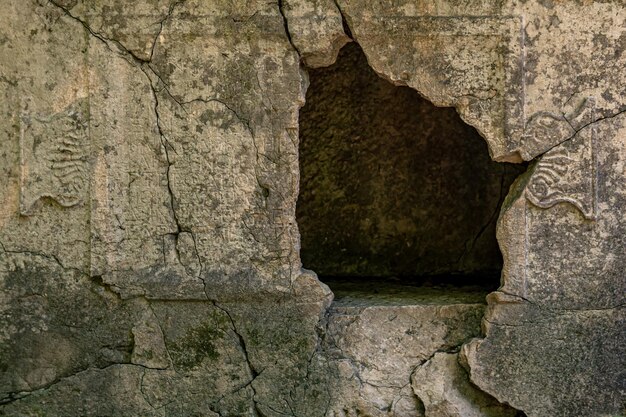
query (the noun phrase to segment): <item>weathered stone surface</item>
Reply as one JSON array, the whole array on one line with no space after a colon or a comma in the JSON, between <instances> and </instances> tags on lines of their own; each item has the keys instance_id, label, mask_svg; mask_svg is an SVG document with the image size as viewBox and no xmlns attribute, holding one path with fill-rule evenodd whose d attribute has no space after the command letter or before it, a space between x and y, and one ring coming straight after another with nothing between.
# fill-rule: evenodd
<instances>
[{"instance_id":1,"label":"weathered stone surface","mask_svg":"<svg viewBox=\"0 0 626 417\"><path fill-rule=\"evenodd\" d=\"M613 415L624 405L624 311L626 288L624 277L624 224L623 209L626 205L624 189L618 185L625 176L623 157L626 153L626 117L622 115L587 126L572 139L542 157L532 172L522 179L501 217L499 235L505 257L504 286L490 297L490 307L485 317L487 339L470 344L466 351L474 382L501 400L523 409L529 415ZM545 187L544 194L552 199L547 210L540 208L542 200L536 201L537 185ZM550 173L559 171L563 174L557 177Z\"/></svg>"},{"instance_id":2,"label":"weathered stone surface","mask_svg":"<svg viewBox=\"0 0 626 417\"><path fill-rule=\"evenodd\" d=\"M0 14L0 414L8 416L153 416L348 416L360 413L422 415L424 410L410 384L411 366L433 373L433 381L448 380L450 368L436 370L437 349L454 351L471 336L477 338L462 350L473 385L530 416L619 416L626 402L624 319L626 128L626 9L621 1L459 0L373 2L365 0L250 2L226 1L8 0ZM308 82L305 66L328 66L349 36L361 46L373 70L394 84L408 86L438 106L451 106L485 138L493 160L534 162L510 190L498 220L498 241L504 257L501 289L489 297L481 334L478 328L479 308L461 309L450 295L442 305L329 306L332 295L314 274L301 269L299 233L295 215L299 186L298 111L303 105ZM444 401L453 401L466 382L456 382ZM405 333L415 323L425 324L419 334ZM398 318L389 322L387 313L398 310ZM434 403L424 390L423 406Z\"/></svg>"},{"instance_id":3,"label":"weathered stone surface","mask_svg":"<svg viewBox=\"0 0 626 417\"><path fill-rule=\"evenodd\" d=\"M85 52L88 42L83 29L77 29L75 22L63 17L63 13L49 5L45 6L32 2L14 3L0 14L0 72L2 122L1 127L3 139L0 143L0 169L2 173L0 188L2 199L0 206L0 241L8 251L31 251L58 258L64 266L87 270L89 261L89 197L90 167L83 158L89 159L89 140L85 140L84 126L89 116L83 103L88 97L88 67ZM57 29L53 32L49 30L53 26ZM59 215L47 215L51 211Z\"/></svg>"},{"instance_id":4,"label":"weathered stone surface","mask_svg":"<svg viewBox=\"0 0 626 417\"><path fill-rule=\"evenodd\" d=\"M549 311L512 297L499 297L490 301L493 306L485 318L487 338L467 345L463 352L470 366L471 379L481 388L516 408L522 408L528 416L560 416L583 415L605 416L620 415L624 404L624 370L626 365L622 347L626 341L623 330L626 324L626 316L623 308L569 311Z\"/></svg>"},{"instance_id":5,"label":"weathered stone surface","mask_svg":"<svg viewBox=\"0 0 626 417\"><path fill-rule=\"evenodd\" d=\"M145 2L135 2L129 3L122 0L102 0L97 2L82 0L56 0L50 2L67 11L85 24L93 35L119 44L139 59L148 61L152 58L154 45L158 42L164 22L169 18L174 8L183 1L177 0L160 0Z\"/></svg>"},{"instance_id":6,"label":"weathered stone surface","mask_svg":"<svg viewBox=\"0 0 626 417\"><path fill-rule=\"evenodd\" d=\"M287 23L291 41L308 68L315 68L328 66L334 62L340 49L350 40L349 36L344 32L342 16L337 6L333 0L284 0L281 7Z\"/></svg>"},{"instance_id":7,"label":"weathered stone surface","mask_svg":"<svg viewBox=\"0 0 626 417\"><path fill-rule=\"evenodd\" d=\"M363 48L372 67L380 74L399 84L411 86L437 105L455 105L463 118L483 135L488 142L492 157L499 160L529 160L571 137L568 129L550 129L536 136L532 121L549 114L553 120L585 120L589 123L624 110L624 80L619 70L626 61L624 53L624 9L619 1L576 3L564 3L536 1L400 1L387 5L359 0L339 0L338 5L350 27L353 37ZM580 16L594 16L593 20L581 25ZM597 110L591 116L589 109L592 101Z\"/></svg>"},{"instance_id":8,"label":"weathered stone surface","mask_svg":"<svg viewBox=\"0 0 626 417\"><path fill-rule=\"evenodd\" d=\"M620 185L624 177L624 157L626 150L626 113L614 118L597 122L583 129L572 139L542 156L528 175L521 178L516 192L510 195L502 214L498 234L505 258L505 270L503 292L517 296L552 310L575 310L622 307L626 300L626 284L622 273L626 269L623 209L626 205L626 191Z\"/></svg>"},{"instance_id":9,"label":"weathered stone surface","mask_svg":"<svg viewBox=\"0 0 626 417\"><path fill-rule=\"evenodd\" d=\"M133 344L130 323L137 318L139 312L135 303L122 303L117 296L91 280L79 271L65 268L53 257L27 252L20 253L0 252L0 287L2 296L0 300L0 401L6 402L27 392L45 388L68 376L92 367L99 368L130 361Z\"/></svg>"},{"instance_id":10,"label":"weathered stone surface","mask_svg":"<svg viewBox=\"0 0 626 417\"><path fill-rule=\"evenodd\" d=\"M164 413L155 411L147 399L143 397L141 390L141 381L145 371L142 367L131 365L113 365L104 369L89 369L65 379L45 390L36 391L29 396L6 405L0 411L0 415L22 417L42 415L61 416L96 416L109 415L130 416L134 415L157 416Z\"/></svg>"},{"instance_id":11,"label":"weathered stone surface","mask_svg":"<svg viewBox=\"0 0 626 417\"><path fill-rule=\"evenodd\" d=\"M450 299L445 289L433 290L426 298L421 294L423 290L400 287L381 293L382 305L376 300L347 294L339 298L329 311L328 325L325 343L331 361L336 364L338 375L331 383L333 394L329 416L367 415L372 416L407 416L424 415L420 398L414 395L411 386L411 373L439 351L453 351L470 338L479 334L480 318L483 313L482 293L462 292L458 299ZM428 383L434 383L434 374Z\"/></svg>"},{"instance_id":12,"label":"weathered stone surface","mask_svg":"<svg viewBox=\"0 0 626 417\"><path fill-rule=\"evenodd\" d=\"M446 1L448 11L428 10L422 11L406 4L380 10L380 6L370 6L366 2L351 1L338 3L350 26L354 38L363 48L374 70L394 83L413 87L437 106L456 106L462 118L474 126L487 139L492 157L501 160L519 161L519 156L512 153L507 149L507 138L519 136L523 125L523 56L522 19L518 16L504 16L472 10L465 13ZM393 52L389 54L387 46L393 44Z\"/></svg>"},{"instance_id":13,"label":"weathered stone surface","mask_svg":"<svg viewBox=\"0 0 626 417\"><path fill-rule=\"evenodd\" d=\"M471 380L497 398L533 415L611 414L622 412L621 361L597 346L606 343L596 332L574 346L574 364L583 358L601 356L602 369L610 369L608 375L594 370L579 379L576 371L561 359L568 352L567 343L548 350L554 344L534 320L551 312L610 310L612 319L602 325L612 346L624 346L617 330L624 327L618 318L624 304L623 255L625 246L623 212L623 187L616 184L625 176L620 156L624 154L621 116L626 103L624 80L615 66L624 64L624 8L617 2L591 2L584 4L545 2L454 2L417 3L399 2L389 7L357 1L338 2L355 38L363 48L373 69L397 83L410 85L437 104L454 103L465 120L477 127L489 144L493 158L504 160L529 159L539 155L536 167L513 190L500 222L499 239L505 258L502 293L514 294L510 302L508 297L492 297L486 319L492 323L505 310L507 319L500 332L488 327L485 342L475 342L470 368L480 370ZM588 335L591 330L575 319L568 323L555 322L553 331L574 334L574 328ZM592 23L580 25L580 13L595 16ZM524 337L515 337L511 329L528 329ZM530 368L521 365L532 358L541 365ZM587 389L596 382L607 394ZM477 24L476 15L493 16ZM531 348L524 342L525 338L538 340ZM516 303L529 303L529 308L520 311ZM502 58L482 60L491 53ZM501 366L514 358L516 366ZM551 390L546 391L544 381L551 381ZM382 45L395 45L392 53ZM513 350L494 348L515 345ZM570 384L560 383L566 374ZM494 66L481 64L490 61L499 63ZM522 383L517 384L519 374L524 375ZM602 403L602 394L612 398ZM518 32L507 32L516 25Z\"/></svg>"},{"instance_id":14,"label":"weathered stone surface","mask_svg":"<svg viewBox=\"0 0 626 417\"><path fill-rule=\"evenodd\" d=\"M250 385L254 392L254 402L257 415L276 417L283 415L299 415L324 416L330 400L329 384L334 376L334 370L320 350L320 336L323 332L320 316L327 305L301 303L285 300L270 300L256 304L226 304L222 306L229 311L247 351L247 359L254 378Z\"/></svg>"},{"instance_id":15,"label":"weathered stone surface","mask_svg":"<svg viewBox=\"0 0 626 417\"><path fill-rule=\"evenodd\" d=\"M471 385L467 374L458 362L458 355L454 353L446 353L440 352L434 354L429 360L415 370L411 377L411 384L415 394L424 402L425 417L512 417L516 415L516 411L504 406L491 397Z\"/></svg>"}]
</instances>

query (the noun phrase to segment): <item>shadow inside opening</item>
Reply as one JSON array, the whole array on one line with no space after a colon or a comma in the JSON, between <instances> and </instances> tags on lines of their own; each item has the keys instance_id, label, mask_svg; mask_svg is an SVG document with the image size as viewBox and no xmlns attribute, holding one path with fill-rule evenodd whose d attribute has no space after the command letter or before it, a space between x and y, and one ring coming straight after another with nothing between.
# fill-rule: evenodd
<instances>
[{"instance_id":1,"label":"shadow inside opening","mask_svg":"<svg viewBox=\"0 0 626 417\"><path fill-rule=\"evenodd\" d=\"M524 166L492 162L486 144L474 128L464 123L454 109L436 107L411 88L396 86L378 76L370 67L359 45L351 42L342 49L335 64L329 67L309 70L310 82L305 105L300 112L300 190L296 212L301 238L301 259L305 268L313 270L334 291L337 298L359 293L366 297L385 298L384 294L412 298L425 294L478 293L482 295L498 287L503 262L494 232L501 205L511 183L524 170Z\"/></svg>"}]
</instances>

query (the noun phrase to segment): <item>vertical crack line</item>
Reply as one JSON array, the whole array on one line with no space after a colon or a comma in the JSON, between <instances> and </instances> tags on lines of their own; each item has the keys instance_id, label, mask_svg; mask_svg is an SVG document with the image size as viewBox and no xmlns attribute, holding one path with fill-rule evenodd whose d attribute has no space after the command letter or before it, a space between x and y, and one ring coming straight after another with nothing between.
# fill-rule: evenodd
<instances>
[{"instance_id":1,"label":"vertical crack line","mask_svg":"<svg viewBox=\"0 0 626 417\"><path fill-rule=\"evenodd\" d=\"M195 234L190 227L186 228L182 227L176 208L177 204L176 198L172 187L171 168L173 164L170 155L170 149L175 152L175 148L171 145L164 130L159 109L161 104L159 100L157 92L153 84L148 71L154 74L160 79L156 73L149 67L140 66L141 71L146 75L154 101L154 111L156 119L156 123L161 145L163 149L167 165L166 171L167 189L169 194L170 206L173 219L176 225L176 230L173 234L175 239L174 246L177 258L179 263L184 266L178 245L180 234L184 232L190 234L193 244L197 261L200 267L198 273L193 277L202 281L203 290L206 298L208 299L206 288L206 282L202 277L204 270L204 264L200 255ZM164 88L168 95L184 110L183 104L176 100L164 86Z\"/></svg>"},{"instance_id":2,"label":"vertical crack line","mask_svg":"<svg viewBox=\"0 0 626 417\"><path fill-rule=\"evenodd\" d=\"M192 239L197 260L200 267L198 274L198 278L205 284L205 282L202 278L203 270L204 272L204 267L198 248L195 234L194 233L190 231L189 233ZM205 294L206 296L206 291Z\"/></svg>"},{"instance_id":3,"label":"vertical crack line","mask_svg":"<svg viewBox=\"0 0 626 417\"><path fill-rule=\"evenodd\" d=\"M263 416L263 414L258 408L258 404L255 398L257 394L252 382L259 376L261 372L257 371L250 360L245 340L241 334L238 330L234 320L229 311L225 308L219 305L216 301L212 300L213 305L220 310L225 313L229 320L233 331L237 337L244 356L245 361L249 370L251 378L249 385L253 393L252 401L253 401L255 413L259 416Z\"/></svg>"},{"instance_id":4,"label":"vertical crack line","mask_svg":"<svg viewBox=\"0 0 626 417\"><path fill-rule=\"evenodd\" d=\"M160 139L161 145L163 148L167 164L166 174L167 186L170 198L170 205L173 218L176 224L177 229L176 233L177 235L183 231L176 211L176 202L173 190L171 184L171 167L173 164L171 160L168 147L173 148L167 139L161 124L161 120L159 110L159 105L160 105L157 93L154 88L151 82L150 84L151 90L155 105L154 108L156 120L156 124Z\"/></svg>"},{"instance_id":5,"label":"vertical crack line","mask_svg":"<svg viewBox=\"0 0 626 417\"><path fill-rule=\"evenodd\" d=\"M281 15L286 36L290 44L298 56L298 57L301 62L302 57L300 52L294 43L292 39L291 33L290 33L288 24L288 20L284 12L285 11L284 0L277 0L277 3L280 15Z\"/></svg>"},{"instance_id":6,"label":"vertical crack line","mask_svg":"<svg viewBox=\"0 0 626 417\"><path fill-rule=\"evenodd\" d=\"M171 170L172 162L170 157L169 150L174 148L169 143L162 127L159 111L159 99L151 78L150 73L157 77L163 84L163 89L176 103L180 104L170 92L167 85L157 72L153 70L149 64L152 58L157 40L161 33L164 24L171 16L176 6L181 4L186 0L179 0L172 3L169 8L166 16L159 22L160 28L151 49L151 55L149 60L142 59L126 48L123 44L116 40L108 38L100 33L93 30L87 23L71 13L68 9L63 7L55 0L48 0L50 4L63 11L64 14L84 27L87 32L102 42L111 52L115 52L111 46L111 44L115 45L121 57L142 71L147 78L151 89L155 104L154 109L157 123L157 127L162 147L163 147L167 163L166 177L167 179L167 186L170 197L170 204L173 218L176 224L176 230L175 234L177 238L179 233L183 231L176 210L176 203L174 193L171 184Z\"/></svg>"},{"instance_id":7,"label":"vertical crack line","mask_svg":"<svg viewBox=\"0 0 626 417\"><path fill-rule=\"evenodd\" d=\"M356 42L354 38L351 30L343 12L340 6L339 5L338 0L333 0L336 7L341 17L343 30L344 30L345 35L353 41Z\"/></svg>"},{"instance_id":8,"label":"vertical crack line","mask_svg":"<svg viewBox=\"0 0 626 417\"><path fill-rule=\"evenodd\" d=\"M150 299L144 298L154 318L154 320L159 329L163 341L163 345L169 361L170 367L172 363L173 365L173 360L167 345L167 342L165 337L166 333L164 331L158 316L156 314L151 301ZM159 368L154 368L157 369L161 369Z\"/></svg>"},{"instance_id":9,"label":"vertical crack line","mask_svg":"<svg viewBox=\"0 0 626 417\"><path fill-rule=\"evenodd\" d=\"M151 47L150 56L148 62L152 62L154 56L154 52L159 38L163 30L163 27L166 22L172 15L175 8L179 5L185 2L185 0L177 0L179 1L172 2L169 7L166 15L159 23L159 30L155 37Z\"/></svg>"}]
</instances>

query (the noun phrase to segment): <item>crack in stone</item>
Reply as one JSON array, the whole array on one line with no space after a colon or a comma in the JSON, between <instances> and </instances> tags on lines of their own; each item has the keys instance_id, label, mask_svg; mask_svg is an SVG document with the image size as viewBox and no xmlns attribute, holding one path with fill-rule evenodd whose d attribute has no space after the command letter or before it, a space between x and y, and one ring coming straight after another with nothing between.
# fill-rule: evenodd
<instances>
[{"instance_id":1,"label":"crack in stone","mask_svg":"<svg viewBox=\"0 0 626 417\"><path fill-rule=\"evenodd\" d=\"M170 198L170 206L173 218L176 224L177 231L175 234L177 235L184 231L180 223L176 210L176 199L171 184L171 167L173 164L171 160L168 147L175 152L175 148L170 144L165 134L161 125L161 120L159 110L159 105L160 105L157 92L152 84L150 83L152 94L154 101L154 111L156 118L156 124L161 143L167 163L166 175L167 183L167 188Z\"/></svg>"},{"instance_id":2,"label":"crack in stone","mask_svg":"<svg viewBox=\"0 0 626 417\"><path fill-rule=\"evenodd\" d=\"M180 233L186 232L191 235L200 267L198 276L206 287L206 283L200 278L204 268L197 246L197 241L193 231L182 226L176 208L176 200L171 179L171 167L173 163L170 156L170 151L176 152L174 147L170 143L162 127L159 109L160 104L158 96L158 92L165 91L169 97L185 111L184 104L177 99L170 91L167 83L151 65L155 47L164 25L172 15L176 7L182 4L187 0L179 0L170 4L167 15L159 23L160 29L153 43L149 60L142 59L129 50L120 42L114 39L108 38L92 29L86 22L75 16L68 10L60 5L54 0L49 0L51 4L60 9L69 17L79 23L94 37L104 43L111 52L115 52L111 46L112 43L118 49L117 53L130 64L141 71L146 76L154 101L154 112L156 119L157 128L167 164L166 175L168 193L170 197L170 206L173 219L176 225L176 231L170 234L175 235L175 248L177 256L180 263L180 255L178 247L178 240ZM248 121L240 116L232 107L217 99L204 100L197 99L204 102L218 101L227 108L252 132ZM161 83L161 89L157 90L153 82L153 76Z\"/></svg>"},{"instance_id":3,"label":"crack in stone","mask_svg":"<svg viewBox=\"0 0 626 417\"><path fill-rule=\"evenodd\" d=\"M200 267L197 278L199 278L203 283L204 285L204 279L203 281L202 277L204 270L204 265L198 249L198 247L195 234L193 232L189 232L190 235L192 239L197 260Z\"/></svg>"},{"instance_id":4,"label":"crack in stone","mask_svg":"<svg viewBox=\"0 0 626 417\"><path fill-rule=\"evenodd\" d=\"M140 381L140 391L142 396L146 402L147 403L156 411L163 409L169 405L175 402L175 400L170 400L166 402L162 405L158 407L157 407L149 400L147 395L144 390L145 386L144 385L144 379L146 375L147 369L144 369L141 376Z\"/></svg>"},{"instance_id":5,"label":"crack in stone","mask_svg":"<svg viewBox=\"0 0 626 417\"><path fill-rule=\"evenodd\" d=\"M175 150L173 146L169 143L161 125L159 106L158 92L152 82L151 74L158 78L163 85L163 90L178 104L182 106L180 102L172 95L164 81L158 73L149 65L153 56L151 53L150 60L142 59L129 50L120 42L114 39L108 38L100 33L95 31L85 22L73 14L54 0L49 0L50 3L61 10L70 18L79 23L94 37L104 43L110 51L115 52L111 46L111 44L115 45L122 58L143 72L147 79L151 90L154 101L154 111L157 123L157 128L165 155L167 163L166 175L168 192L170 196L170 202L173 219L176 225L176 232L172 233L176 236L176 244L178 241L178 235L182 232L190 232L195 243L195 238L192 231L184 229L181 225L175 208L176 202L171 182L171 167L173 164L170 157L169 150ZM179 0L171 4L169 8L168 13L160 23L161 28L152 46L152 52L153 54L156 42L166 21L170 18L176 6L181 4L186 0Z\"/></svg>"},{"instance_id":6,"label":"crack in stone","mask_svg":"<svg viewBox=\"0 0 626 417\"><path fill-rule=\"evenodd\" d=\"M6 405L22 399L39 392L44 392L54 386L70 378L76 377L83 373L93 370L101 371L116 365L128 365L135 366L145 369L141 379L145 374L145 370L155 370L162 371L168 369L168 367L164 368L160 367L152 367L132 362L130 358L135 346L134 336L131 331L131 345L114 346L108 345L102 345L101 348L109 348L114 349L125 348L129 354L129 360L111 363L101 367L91 366L61 377L55 379L49 383L42 386L36 389L28 391L21 391L9 393L7 398L0 398L0 405ZM92 278L92 282L103 287L109 292L113 293L118 299L121 299L120 295L116 292L112 290L108 284L102 283L101 277L97 276ZM150 301L144 297L136 297L143 298L147 302L148 306L155 317L155 321L162 335L164 335L162 327L155 314ZM170 353L164 340L163 340L166 352L170 363L172 362ZM183 302L187 300L179 300Z\"/></svg>"},{"instance_id":7,"label":"crack in stone","mask_svg":"<svg viewBox=\"0 0 626 417\"><path fill-rule=\"evenodd\" d=\"M263 417L263 413L258 409L258 404L256 398L257 393L253 383L258 376L264 371L257 371L250 360L249 355L244 338L241 334L237 329L235 322L229 311L225 308L219 305L215 300L211 300L212 304L217 308L223 312L228 317L233 331L237 337L238 341L243 353L246 364L250 373L251 379L247 384L251 389L253 394L252 399L255 411L258 416ZM242 390L245 386L241 388Z\"/></svg>"},{"instance_id":8,"label":"crack in stone","mask_svg":"<svg viewBox=\"0 0 626 417\"><path fill-rule=\"evenodd\" d=\"M333 0L334 3L341 17L342 21L342 25L345 35L350 39L355 42L357 41L354 38L351 30L343 11L340 6L338 2L338 0Z\"/></svg>"},{"instance_id":9,"label":"crack in stone","mask_svg":"<svg viewBox=\"0 0 626 417\"><path fill-rule=\"evenodd\" d=\"M284 0L278 0L277 4L279 12L282 18L284 28L287 39L290 44L298 56L300 62L302 61L302 57L299 50L293 42L291 34L289 30L288 24L288 20L284 12Z\"/></svg>"},{"instance_id":10,"label":"crack in stone","mask_svg":"<svg viewBox=\"0 0 626 417\"><path fill-rule=\"evenodd\" d=\"M170 151L177 152L168 139L161 124L161 115L159 111L160 103L158 96L158 92L152 83L149 74L142 65L140 68L147 78L151 91L154 103L154 112L156 119L156 125L160 140L164 153L167 165L166 172L167 188L170 199L170 206L172 217L176 226L176 232L168 234L174 236L174 246L177 258L180 264L184 266L178 245L179 239L181 233L189 233L192 239L200 269L196 277L202 281L204 288L206 284L202 277L204 266L198 249L197 240L195 234L191 228L183 227L176 209L177 202L172 184L171 169L173 163L170 156ZM164 88L168 94L180 107L184 109L184 104L189 104L177 101L164 84ZM162 81L160 77L152 68L148 66L151 72ZM210 100L214 102L220 100ZM200 102L205 100L198 99ZM230 108L224 104L228 108Z\"/></svg>"},{"instance_id":11,"label":"crack in stone","mask_svg":"<svg viewBox=\"0 0 626 417\"><path fill-rule=\"evenodd\" d=\"M71 13L71 11L59 4L57 0L48 0L49 3L63 11L65 15L79 23L93 36L105 43L110 50L113 51L110 47L109 42L112 43L125 54L129 55L136 61L145 64L152 62L156 45L161 34L165 23L170 19L176 7L184 3L187 0L178 0L173 2L169 5L167 14L158 22L159 26L159 30L152 43L150 50L150 56L147 60L138 56L126 47L124 45L121 41L108 37L103 34L92 29L88 23Z\"/></svg>"},{"instance_id":12,"label":"crack in stone","mask_svg":"<svg viewBox=\"0 0 626 417\"><path fill-rule=\"evenodd\" d=\"M182 4L186 0L180 0L172 3L169 8L168 13L159 23L160 29L153 43L151 56L150 60L146 60L139 57L129 50L120 42L114 39L108 38L92 29L88 24L79 18L73 15L70 11L59 4L54 0L48 0L51 4L60 9L69 17L82 25L90 34L104 43L110 51L114 52L109 43L112 43L121 50L122 56L141 70L147 77L155 103L154 110L157 122L157 127L168 165L166 176L168 181L167 187L170 194L172 214L177 226L177 232L185 231L181 227L175 209L175 200L170 181L170 168L172 164L169 156L168 145L174 150L169 144L161 126L160 119L160 115L158 110L159 102L157 93L147 69L163 83L163 88L174 101L181 104L170 92L167 85L161 77L149 64L152 60L155 45L161 33L164 24L171 16L176 6Z\"/></svg>"},{"instance_id":13,"label":"crack in stone","mask_svg":"<svg viewBox=\"0 0 626 417\"><path fill-rule=\"evenodd\" d=\"M182 4L187 0L180 0L170 3L167 14L159 23L159 30L155 37L151 47L150 57L148 61L151 62L154 56L155 47L156 47L158 40L162 33L163 27L166 21L171 18L175 8L181 4Z\"/></svg>"},{"instance_id":14,"label":"crack in stone","mask_svg":"<svg viewBox=\"0 0 626 417\"><path fill-rule=\"evenodd\" d=\"M121 293L113 289L115 287L110 284L104 282L103 278L100 274L95 276L91 276L90 279L92 283L103 288L104 288L105 292L107 292L114 295L117 299L122 300Z\"/></svg>"},{"instance_id":15,"label":"crack in stone","mask_svg":"<svg viewBox=\"0 0 626 417\"><path fill-rule=\"evenodd\" d=\"M148 306L154 317L154 321L158 327L163 341L163 345L167 354L170 366L173 362L173 361L165 339L165 333L157 316L152 305L152 301L144 297L145 301L147 302ZM152 369L163 370L169 368L169 366L166 368L150 368ZM184 302L188 300L171 300L178 302Z\"/></svg>"},{"instance_id":16,"label":"crack in stone","mask_svg":"<svg viewBox=\"0 0 626 417\"><path fill-rule=\"evenodd\" d=\"M161 370L157 368L153 368L129 362L115 362L102 367L98 367L90 366L68 375L58 378L51 382L37 389L28 391L22 391L9 393L8 397L0 399L0 405L7 405L24 399L34 394L46 392L55 386L69 379L77 377L90 371L103 371L115 366L133 366L145 369L154 369Z\"/></svg>"},{"instance_id":17,"label":"crack in stone","mask_svg":"<svg viewBox=\"0 0 626 417\"><path fill-rule=\"evenodd\" d=\"M588 127L596 124L603 121L615 118L621 115L626 113L626 108L623 109L618 111L618 112L611 115L598 118L583 125L577 129L572 126L570 121L564 116L562 117L574 131L573 134L538 154L532 159L534 160L538 159L544 155L548 152L561 145L573 139L577 136L579 132Z\"/></svg>"},{"instance_id":18,"label":"crack in stone","mask_svg":"<svg viewBox=\"0 0 626 417\"><path fill-rule=\"evenodd\" d=\"M201 97L183 102L176 101L180 106L184 108L184 106L192 103L201 102L206 104L216 102L224 106L236 117L238 121L245 125L250 134L254 137L253 130L250 125L250 121L246 118L240 115L232 106L220 99L216 98L210 98L206 99Z\"/></svg>"},{"instance_id":19,"label":"crack in stone","mask_svg":"<svg viewBox=\"0 0 626 417\"><path fill-rule=\"evenodd\" d=\"M89 276L90 275L78 268L65 266L57 256L53 254L49 254L37 251L25 250L7 250L4 244L0 241L0 248L2 251L2 253L12 254L16 254L29 255L43 258L52 261L66 271L73 271L80 274Z\"/></svg>"},{"instance_id":20,"label":"crack in stone","mask_svg":"<svg viewBox=\"0 0 626 417\"><path fill-rule=\"evenodd\" d=\"M471 370L467 364L467 366L459 362L457 362L461 369L465 373L467 382L470 383L473 388L479 392L492 398L500 404L510 408L516 411L516 417L525 417L522 411L513 407L508 403L496 397L490 393L482 389L472 382L471 375ZM463 346L475 339L471 338L454 347L450 350L443 350L439 349L423 362L414 368L411 372L411 379L414 373L420 368L424 366L434 358L437 353L454 354L458 355L457 357L457 361L462 357L460 352ZM424 401L417 395L413 389L411 390L420 404L422 413L428 417L426 413ZM413 388L412 381L409 385Z\"/></svg>"},{"instance_id":21,"label":"crack in stone","mask_svg":"<svg viewBox=\"0 0 626 417\"><path fill-rule=\"evenodd\" d=\"M150 62L139 57L132 52L123 45L120 41L107 37L100 33L95 31L84 21L78 17L72 14L69 10L58 3L57 0L48 0L50 4L58 8L67 16L73 20L81 24L90 34L104 43L110 51L114 52L108 43L112 43L120 50L126 55L131 57L135 61L142 63Z\"/></svg>"}]
</instances>

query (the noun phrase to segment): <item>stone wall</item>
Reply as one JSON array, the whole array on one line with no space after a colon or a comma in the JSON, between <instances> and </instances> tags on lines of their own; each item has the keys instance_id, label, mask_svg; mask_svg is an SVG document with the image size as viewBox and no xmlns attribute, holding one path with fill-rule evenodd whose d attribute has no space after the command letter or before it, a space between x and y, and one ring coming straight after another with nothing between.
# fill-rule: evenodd
<instances>
[{"instance_id":1,"label":"stone wall","mask_svg":"<svg viewBox=\"0 0 626 417\"><path fill-rule=\"evenodd\" d=\"M513 416L615 416L625 414L626 196L626 10L622 1L478 0L396 0L389 2L354 0L205 1L197 0L7 0L0 19L0 415L13 416ZM299 114L305 103L309 71L334 64L341 47L356 41L376 74L395 85L411 89L438 107L451 107L483 137L494 162L529 163L528 170L511 185L497 218L497 239L503 260L500 288L486 297L480 290L434 286L390 291L392 296L334 294L312 272L302 268L296 208L300 187Z\"/></svg>"}]
</instances>

